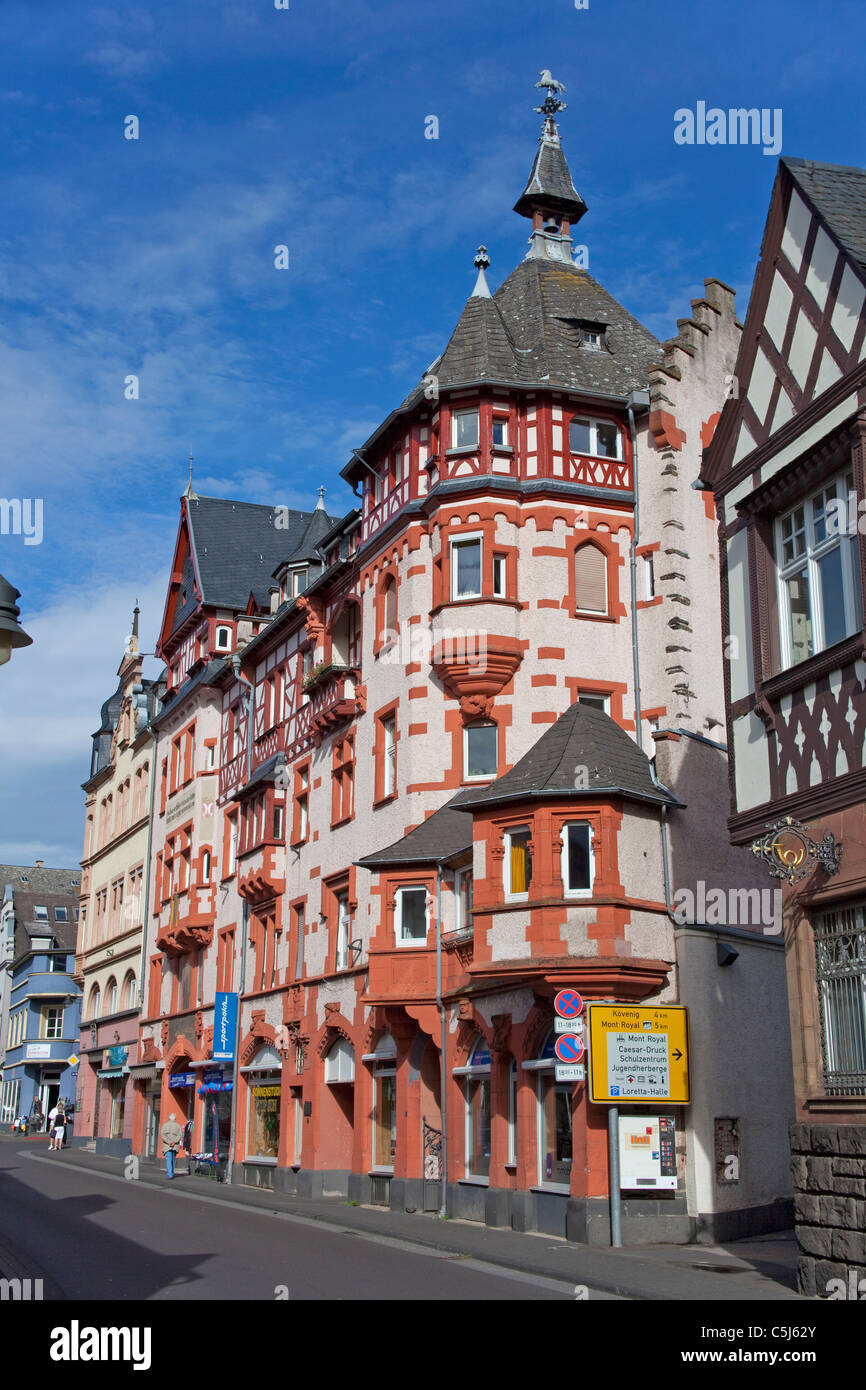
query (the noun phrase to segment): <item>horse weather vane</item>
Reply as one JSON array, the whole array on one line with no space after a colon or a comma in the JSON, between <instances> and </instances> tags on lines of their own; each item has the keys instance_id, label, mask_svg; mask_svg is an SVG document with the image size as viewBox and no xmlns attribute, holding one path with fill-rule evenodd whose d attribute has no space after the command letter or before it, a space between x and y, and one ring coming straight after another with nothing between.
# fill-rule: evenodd
<instances>
[{"instance_id":1,"label":"horse weather vane","mask_svg":"<svg viewBox=\"0 0 866 1390\"><path fill-rule=\"evenodd\" d=\"M542 105L533 109L540 114L552 119L558 112L567 109L567 104L559 99L558 93L566 91L565 85L553 78L549 69L545 69L541 72L539 81L535 84L536 88L543 88L547 90L547 95Z\"/></svg>"},{"instance_id":2,"label":"horse weather vane","mask_svg":"<svg viewBox=\"0 0 866 1390\"><path fill-rule=\"evenodd\" d=\"M788 816L768 827L765 835L751 845L752 852L764 861L772 876L781 878L791 884L808 876L817 865L822 866L828 876L834 876L838 870L843 848L828 830L819 844L808 833L808 827Z\"/></svg>"}]
</instances>

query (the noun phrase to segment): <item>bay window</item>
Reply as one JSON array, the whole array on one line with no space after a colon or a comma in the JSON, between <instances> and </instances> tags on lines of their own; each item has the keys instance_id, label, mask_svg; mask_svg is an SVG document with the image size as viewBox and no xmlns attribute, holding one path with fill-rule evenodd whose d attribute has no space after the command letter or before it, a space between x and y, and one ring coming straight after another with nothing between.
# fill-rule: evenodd
<instances>
[{"instance_id":1,"label":"bay window","mask_svg":"<svg viewBox=\"0 0 866 1390\"><path fill-rule=\"evenodd\" d=\"M422 945L426 943L428 926L427 891L426 887L418 885L400 887L396 893L395 926L395 937L397 945Z\"/></svg>"},{"instance_id":2,"label":"bay window","mask_svg":"<svg viewBox=\"0 0 866 1390\"><path fill-rule=\"evenodd\" d=\"M479 413L477 408L469 410L456 411L452 417L452 440L454 448L466 448L477 447L479 440Z\"/></svg>"},{"instance_id":3,"label":"bay window","mask_svg":"<svg viewBox=\"0 0 866 1390\"><path fill-rule=\"evenodd\" d=\"M480 536L451 541L451 600L472 597L480 597L482 593L482 541Z\"/></svg>"},{"instance_id":4,"label":"bay window","mask_svg":"<svg viewBox=\"0 0 866 1390\"><path fill-rule=\"evenodd\" d=\"M570 423L569 430L569 447L570 453L617 459L622 459L622 440L621 431L615 423L586 417L574 417Z\"/></svg>"}]
</instances>

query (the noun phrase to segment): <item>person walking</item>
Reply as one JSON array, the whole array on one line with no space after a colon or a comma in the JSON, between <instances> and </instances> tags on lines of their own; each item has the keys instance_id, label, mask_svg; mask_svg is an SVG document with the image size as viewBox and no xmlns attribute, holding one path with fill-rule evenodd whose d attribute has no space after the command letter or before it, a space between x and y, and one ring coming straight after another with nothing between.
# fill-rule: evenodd
<instances>
[{"instance_id":1,"label":"person walking","mask_svg":"<svg viewBox=\"0 0 866 1390\"><path fill-rule=\"evenodd\" d=\"M49 1145L49 1151L54 1150L54 1129L58 1112L58 1104L57 1103L48 1111L47 1130L50 1140Z\"/></svg>"},{"instance_id":2,"label":"person walking","mask_svg":"<svg viewBox=\"0 0 866 1390\"><path fill-rule=\"evenodd\" d=\"M188 1120L183 1129L183 1133L182 1146L187 1156L187 1175L191 1175L191 1158L192 1146L193 1124L192 1120Z\"/></svg>"},{"instance_id":3,"label":"person walking","mask_svg":"<svg viewBox=\"0 0 866 1390\"><path fill-rule=\"evenodd\" d=\"M172 1180L175 1175L174 1168L177 1151L183 1136L183 1131L176 1117L176 1113L172 1112L161 1129L161 1135L166 1163L167 1177Z\"/></svg>"},{"instance_id":4,"label":"person walking","mask_svg":"<svg viewBox=\"0 0 866 1390\"><path fill-rule=\"evenodd\" d=\"M62 1148L63 1142L65 1135L65 1114L62 1103L58 1103L57 1109L51 1132L51 1140L49 1148L58 1151Z\"/></svg>"}]
</instances>

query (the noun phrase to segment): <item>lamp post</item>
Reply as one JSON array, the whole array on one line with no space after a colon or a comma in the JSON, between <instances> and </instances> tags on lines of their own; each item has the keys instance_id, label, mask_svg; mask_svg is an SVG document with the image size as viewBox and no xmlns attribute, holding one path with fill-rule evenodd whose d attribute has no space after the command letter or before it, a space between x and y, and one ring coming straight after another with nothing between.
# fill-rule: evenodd
<instances>
[{"instance_id":1,"label":"lamp post","mask_svg":"<svg viewBox=\"0 0 866 1390\"><path fill-rule=\"evenodd\" d=\"M33 644L33 639L26 633L17 621L20 611L16 603L21 594L0 574L0 666L9 661L13 649Z\"/></svg>"}]
</instances>

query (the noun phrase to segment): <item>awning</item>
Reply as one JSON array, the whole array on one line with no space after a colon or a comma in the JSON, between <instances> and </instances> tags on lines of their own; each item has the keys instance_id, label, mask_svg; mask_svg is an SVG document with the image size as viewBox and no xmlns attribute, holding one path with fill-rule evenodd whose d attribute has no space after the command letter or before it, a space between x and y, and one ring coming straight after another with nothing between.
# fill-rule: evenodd
<instances>
[{"instance_id":1,"label":"awning","mask_svg":"<svg viewBox=\"0 0 866 1390\"><path fill-rule=\"evenodd\" d=\"M126 1074L124 1068L116 1068L114 1069L99 1069L97 1072L97 1077L111 1079L121 1079L124 1074Z\"/></svg>"},{"instance_id":2,"label":"awning","mask_svg":"<svg viewBox=\"0 0 866 1390\"><path fill-rule=\"evenodd\" d=\"M155 1064L132 1064L129 1069L134 1081L145 1080L150 1080L156 1078L158 1074Z\"/></svg>"}]
</instances>

